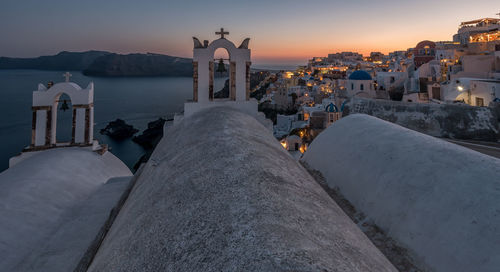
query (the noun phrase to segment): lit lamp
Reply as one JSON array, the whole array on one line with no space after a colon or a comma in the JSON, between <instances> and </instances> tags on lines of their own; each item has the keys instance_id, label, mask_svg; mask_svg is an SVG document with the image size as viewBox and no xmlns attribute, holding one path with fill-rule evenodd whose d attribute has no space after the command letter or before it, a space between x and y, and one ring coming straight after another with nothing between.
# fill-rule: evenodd
<instances>
[{"instance_id":1,"label":"lit lamp","mask_svg":"<svg viewBox=\"0 0 500 272\"><path fill-rule=\"evenodd\" d=\"M287 145L286 141L282 141L281 144L285 149L287 149Z\"/></svg>"},{"instance_id":2,"label":"lit lamp","mask_svg":"<svg viewBox=\"0 0 500 272\"><path fill-rule=\"evenodd\" d=\"M464 90L464 88L463 87L459 85L457 88L459 92L460 90L460 92Z\"/></svg>"}]
</instances>

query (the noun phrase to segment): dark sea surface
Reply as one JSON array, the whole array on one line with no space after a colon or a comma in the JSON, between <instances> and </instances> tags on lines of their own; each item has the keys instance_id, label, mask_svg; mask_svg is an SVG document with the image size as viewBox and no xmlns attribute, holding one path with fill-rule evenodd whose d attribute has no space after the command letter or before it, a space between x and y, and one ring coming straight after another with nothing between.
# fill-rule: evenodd
<instances>
[{"instance_id":1,"label":"dark sea surface","mask_svg":"<svg viewBox=\"0 0 500 272\"><path fill-rule=\"evenodd\" d=\"M185 101L192 98L192 77L159 77L115 78L88 77L77 71L72 71L71 81L78 84L85 89L90 82L94 82L94 138L110 146L113 153L131 168L143 154L144 150L130 139L115 141L98 132L111 121L120 118L140 130L139 135L147 127L147 123L160 118L172 118L176 112L181 112ZM0 70L0 100L2 104L0 111L0 171L7 169L9 158L21 152L23 148L29 145L31 137L32 101L32 92L36 90L39 83L46 85L48 81L60 82L64 81L62 74L66 71L12 70ZM57 140L62 143L71 140L71 110L66 111L58 110L57 133ZM225 78L216 78L214 90L218 90L223 87ZM70 100L66 103L71 106ZM58 103L60 108L63 103ZM59 99L64 100L65 96Z\"/></svg>"}]
</instances>

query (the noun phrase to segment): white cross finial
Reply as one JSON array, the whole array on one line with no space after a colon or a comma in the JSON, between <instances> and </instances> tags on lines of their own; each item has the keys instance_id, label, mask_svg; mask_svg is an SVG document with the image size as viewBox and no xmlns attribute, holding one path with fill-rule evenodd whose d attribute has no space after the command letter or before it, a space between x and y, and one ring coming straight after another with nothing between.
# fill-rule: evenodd
<instances>
[{"instance_id":1,"label":"white cross finial","mask_svg":"<svg viewBox=\"0 0 500 272\"><path fill-rule=\"evenodd\" d=\"M70 78L72 75L71 73L67 72L64 74L63 73L63 77L65 77L65 82L69 82Z\"/></svg>"},{"instance_id":2,"label":"white cross finial","mask_svg":"<svg viewBox=\"0 0 500 272\"><path fill-rule=\"evenodd\" d=\"M221 28L220 32L216 32L215 34L217 35L221 35L221 38L224 38L224 35L229 35L229 32L225 32L224 29L225 28Z\"/></svg>"}]
</instances>

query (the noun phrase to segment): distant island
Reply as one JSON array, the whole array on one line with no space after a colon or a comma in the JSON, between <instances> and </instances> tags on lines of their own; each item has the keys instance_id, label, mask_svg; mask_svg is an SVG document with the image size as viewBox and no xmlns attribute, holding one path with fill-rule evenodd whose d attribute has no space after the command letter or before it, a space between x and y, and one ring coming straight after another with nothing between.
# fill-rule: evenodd
<instances>
[{"instance_id":1,"label":"distant island","mask_svg":"<svg viewBox=\"0 0 500 272\"><path fill-rule=\"evenodd\" d=\"M192 76L192 59L151 53L141 54L119 54L103 51L70 52L64 51L52 56L43 56L35 58L20 58L0 57L0 69L26 69L49 70L57 70L80 71L85 75L90 76L115 77L146 76L166 76L170 77L185 76Z\"/></svg>"}]
</instances>

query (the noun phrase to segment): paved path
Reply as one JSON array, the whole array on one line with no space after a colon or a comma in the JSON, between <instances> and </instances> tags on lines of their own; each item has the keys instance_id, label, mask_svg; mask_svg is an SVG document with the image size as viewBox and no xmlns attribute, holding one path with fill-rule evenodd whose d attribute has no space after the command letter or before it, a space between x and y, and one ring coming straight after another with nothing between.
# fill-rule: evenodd
<instances>
[{"instance_id":1,"label":"paved path","mask_svg":"<svg viewBox=\"0 0 500 272\"><path fill-rule=\"evenodd\" d=\"M449 142L457 144L468 148L484 154L500 159L500 143L472 141L461 140L443 139Z\"/></svg>"}]
</instances>

